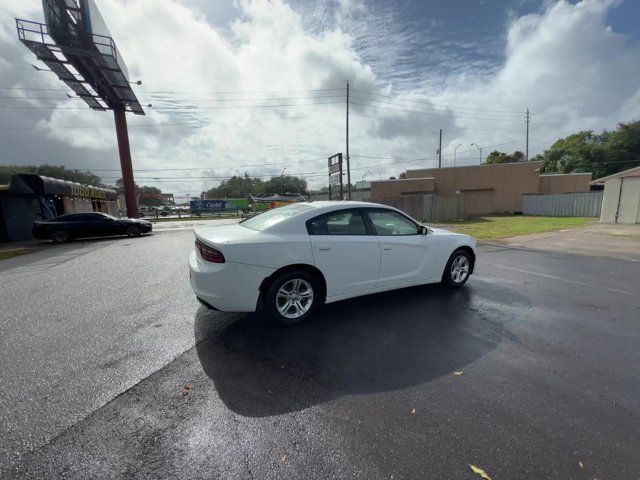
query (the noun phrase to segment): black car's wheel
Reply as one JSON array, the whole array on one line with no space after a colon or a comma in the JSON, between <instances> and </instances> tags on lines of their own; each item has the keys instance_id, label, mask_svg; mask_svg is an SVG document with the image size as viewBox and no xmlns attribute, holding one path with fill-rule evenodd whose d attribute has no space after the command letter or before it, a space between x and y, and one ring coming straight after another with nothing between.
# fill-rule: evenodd
<instances>
[{"instance_id":1,"label":"black car's wheel","mask_svg":"<svg viewBox=\"0 0 640 480\"><path fill-rule=\"evenodd\" d=\"M283 274L274 280L266 291L264 298L264 311L269 318L282 324L293 325L300 323L310 317L315 309L321 301L321 292L318 280L314 275L304 271L292 271Z\"/></svg>"},{"instance_id":2,"label":"black car's wheel","mask_svg":"<svg viewBox=\"0 0 640 480\"><path fill-rule=\"evenodd\" d=\"M132 225L127 228L126 232L129 237L138 237L142 234L140 227L136 226L137 225Z\"/></svg>"},{"instance_id":3,"label":"black car's wheel","mask_svg":"<svg viewBox=\"0 0 640 480\"><path fill-rule=\"evenodd\" d=\"M470 275L472 263L471 257L467 251L459 249L453 252L453 253L448 261L442 276L442 283L449 287L460 287L466 283Z\"/></svg>"},{"instance_id":4,"label":"black car's wheel","mask_svg":"<svg viewBox=\"0 0 640 480\"><path fill-rule=\"evenodd\" d=\"M71 238L68 232L64 230L56 230L52 235L52 239L54 243L63 243L69 241Z\"/></svg>"}]
</instances>

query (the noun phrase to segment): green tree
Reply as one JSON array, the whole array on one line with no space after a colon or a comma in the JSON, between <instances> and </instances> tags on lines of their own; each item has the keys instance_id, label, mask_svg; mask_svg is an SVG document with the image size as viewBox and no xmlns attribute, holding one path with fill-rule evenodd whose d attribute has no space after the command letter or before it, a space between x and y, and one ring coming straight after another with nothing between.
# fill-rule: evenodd
<instances>
[{"instance_id":1,"label":"green tree","mask_svg":"<svg viewBox=\"0 0 640 480\"><path fill-rule=\"evenodd\" d=\"M288 175L281 176L274 176L272 177L264 183L264 193L299 193L306 196L308 194L307 187L307 181L300 177Z\"/></svg>"},{"instance_id":2,"label":"green tree","mask_svg":"<svg viewBox=\"0 0 640 480\"><path fill-rule=\"evenodd\" d=\"M509 163L520 162L525 161L525 157L524 153L520 151L516 151L511 154L508 154L504 152L496 151L492 151L487 157L485 163L488 164L496 164Z\"/></svg>"},{"instance_id":3,"label":"green tree","mask_svg":"<svg viewBox=\"0 0 640 480\"><path fill-rule=\"evenodd\" d=\"M211 189L206 192L206 196L210 198L245 198L252 193L264 193L264 182L258 178L251 178L246 172L244 176L234 176L221 182L219 186Z\"/></svg>"},{"instance_id":4,"label":"green tree","mask_svg":"<svg viewBox=\"0 0 640 480\"><path fill-rule=\"evenodd\" d=\"M38 166L18 166L14 165L0 166L0 184L5 184L9 183L11 176L23 173L31 173L40 175L79 183L99 187L104 187L100 177L88 171L73 169L68 169L63 166L59 166L45 164Z\"/></svg>"},{"instance_id":5,"label":"green tree","mask_svg":"<svg viewBox=\"0 0 640 480\"><path fill-rule=\"evenodd\" d=\"M542 161L541 171L547 173L557 173L592 172L595 179L640 165L640 121L619 124L614 131L604 131L598 134L591 131L583 131L568 136L555 142L550 148L535 159Z\"/></svg>"}]
</instances>

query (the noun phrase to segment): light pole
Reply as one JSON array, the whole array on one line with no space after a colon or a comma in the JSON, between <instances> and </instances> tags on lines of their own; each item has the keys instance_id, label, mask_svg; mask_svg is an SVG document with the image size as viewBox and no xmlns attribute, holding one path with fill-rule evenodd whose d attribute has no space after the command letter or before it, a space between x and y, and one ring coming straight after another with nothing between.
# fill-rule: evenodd
<instances>
[{"instance_id":1,"label":"light pole","mask_svg":"<svg viewBox=\"0 0 640 480\"><path fill-rule=\"evenodd\" d=\"M454 152L453 165L455 169L456 163L456 159L457 149L463 144L459 144L455 147Z\"/></svg>"},{"instance_id":2,"label":"light pole","mask_svg":"<svg viewBox=\"0 0 640 480\"><path fill-rule=\"evenodd\" d=\"M476 143L472 143L471 146L475 146L479 151L480 161L479 165L480 164L481 166L482 162L482 147L478 146Z\"/></svg>"},{"instance_id":3,"label":"light pole","mask_svg":"<svg viewBox=\"0 0 640 480\"><path fill-rule=\"evenodd\" d=\"M281 194L283 194L283 184L284 180L283 176L286 169L286 167L284 167L281 173Z\"/></svg>"}]
</instances>

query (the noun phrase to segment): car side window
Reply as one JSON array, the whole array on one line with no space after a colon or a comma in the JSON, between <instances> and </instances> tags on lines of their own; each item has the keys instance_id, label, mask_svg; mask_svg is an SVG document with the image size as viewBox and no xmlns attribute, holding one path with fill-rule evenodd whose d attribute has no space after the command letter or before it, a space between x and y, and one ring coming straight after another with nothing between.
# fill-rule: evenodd
<instances>
[{"instance_id":1,"label":"car side window","mask_svg":"<svg viewBox=\"0 0 640 480\"><path fill-rule=\"evenodd\" d=\"M416 235L420 234L420 228L411 220L399 213L391 210L367 210L367 213L372 223L377 235L395 236L412 235Z\"/></svg>"},{"instance_id":2,"label":"car side window","mask_svg":"<svg viewBox=\"0 0 640 480\"><path fill-rule=\"evenodd\" d=\"M360 211L355 209L353 210L340 210L328 213L307 221L307 230L310 235L368 235L364 220Z\"/></svg>"}]
</instances>

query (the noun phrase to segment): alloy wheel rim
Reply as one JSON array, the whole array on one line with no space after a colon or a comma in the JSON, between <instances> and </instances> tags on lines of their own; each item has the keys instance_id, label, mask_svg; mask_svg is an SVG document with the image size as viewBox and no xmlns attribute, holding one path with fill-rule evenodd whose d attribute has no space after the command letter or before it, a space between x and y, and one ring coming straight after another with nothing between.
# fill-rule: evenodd
<instances>
[{"instance_id":1,"label":"alloy wheel rim","mask_svg":"<svg viewBox=\"0 0 640 480\"><path fill-rule=\"evenodd\" d=\"M451 277L452 281L456 283L460 283L464 281L467 277L469 272L469 261L467 257L462 254L454 259L451 266Z\"/></svg>"},{"instance_id":2,"label":"alloy wheel rim","mask_svg":"<svg viewBox=\"0 0 640 480\"><path fill-rule=\"evenodd\" d=\"M301 279L291 279L283 284L278 291L276 295L276 306L279 313L286 318L293 319L301 317L310 310L314 298L313 289L308 281Z\"/></svg>"}]
</instances>

